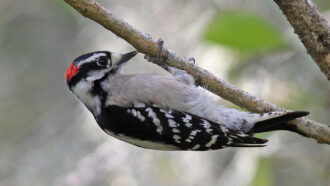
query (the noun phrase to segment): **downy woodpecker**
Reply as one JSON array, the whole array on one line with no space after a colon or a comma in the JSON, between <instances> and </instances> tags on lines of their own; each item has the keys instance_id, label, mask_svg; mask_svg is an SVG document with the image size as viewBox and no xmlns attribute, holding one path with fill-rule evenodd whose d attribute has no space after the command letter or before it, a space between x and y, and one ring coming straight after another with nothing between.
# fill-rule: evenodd
<instances>
[{"instance_id":1,"label":"downy woodpecker","mask_svg":"<svg viewBox=\"0 0 330 186\"><path fill-rule=\"evenodd\" d=\"M295 130L287 126L287 122L293 119L307 115L306 111L286 112L272 112L260 114L246 112L225 107L216 103L203 91L194 86L194 79L184 71L170 67L166 67L174 76L168 76L153 74L140 74L130 75L121 73L121 67L135 55L136 51L124 54L120 54L107 51L98 51L89 53L76 58L66 71L65 79L70 89L76 96L91 112L99 125L106 133L116 138L140 147L161 150L190 150L201 151L219 149L227 147L262 147L267 140L250 136L255 133L282 129Z\"/></svg>"}]
</instances>

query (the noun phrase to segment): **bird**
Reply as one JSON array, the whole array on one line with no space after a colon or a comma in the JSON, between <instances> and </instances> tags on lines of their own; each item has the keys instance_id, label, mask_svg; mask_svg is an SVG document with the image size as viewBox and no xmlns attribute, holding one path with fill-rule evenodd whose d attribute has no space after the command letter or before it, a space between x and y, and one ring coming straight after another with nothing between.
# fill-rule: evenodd
<instances>
[{"instance_id":1,"label":"bird","mask_svg":"<svg viewBox=\"0 0 330 186\"><path fill-rule=\"evenodd\" d=\"M142 148L167 151L204 151L222 149L228 147L263 147L268 140L252 136L256 133L277 130L295 130L287 122L300 117L306 116L310 112L302 111L277 111L265 113L252 113L226 107L217 103L203 90L196 85L194 78L183 70L163 65L173 76L169 76L157 74L126 74L122 72L122 67L139 52L135 51L122 54L108 51L96 51L81 55L74 60L68 68L65 75L66 82L70 90L87 108L91 112L100 128L109 135L123 141Z\"/></svg>"}]
</instances>

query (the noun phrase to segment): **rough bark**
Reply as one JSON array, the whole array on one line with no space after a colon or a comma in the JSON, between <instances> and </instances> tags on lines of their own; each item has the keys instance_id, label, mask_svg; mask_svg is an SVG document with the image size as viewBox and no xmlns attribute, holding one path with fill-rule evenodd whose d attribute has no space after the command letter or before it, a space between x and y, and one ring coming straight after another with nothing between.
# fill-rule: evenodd
<instances>
[{"instance_id":1,"label":"rough bark","mask_svg":"<svg viewBox=\"0 0 330 186\"><path fill-rule=\"evenodd\" d=\"M235 87L231 84L218 78L209 72L188 61L187 59L164 47L163 56L167 56L167 65L185 70L195 78L200 78L201 85L206 87L210 91L235 104L252 112L265 112L283 110L284 109L269 102L256 97L246 92ZM148 34L139 31L134 28L133 27L93 0L64 0L84 16L91 19L100 24L118 36L122 38L132 45L138 51L153 57L157 56L158 48L157 42L152 39ZM330 127L325 125L305 118L293 120L290 124L296 126L300 134L313 138L320 143L330 144Z\"/></svg>"},{"instance_id":2,"label":"rough bark","mask_svg":"<svg viewBox=\"0 0 330 186\"><path fill-rule=\"evenodd\" d=\"M328 24L326 19L322 17L311 0L274 0L280 8L294 29L295 33L297 34L307 50L307 53L309 53L321 70L327 77L330 82L330 27Z\"/></svg>"}]
</instances>

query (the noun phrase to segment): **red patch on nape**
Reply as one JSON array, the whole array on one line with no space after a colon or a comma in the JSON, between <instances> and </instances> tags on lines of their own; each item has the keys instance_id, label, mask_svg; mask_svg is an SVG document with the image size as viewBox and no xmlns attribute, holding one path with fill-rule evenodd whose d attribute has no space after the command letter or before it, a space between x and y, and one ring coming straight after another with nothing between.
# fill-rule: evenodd
<instances>
[{"instance_id":1,"label":"red patch on nape","mask_svg":"<svg viewBox=\"0 0 330 186\"><path fill-rule=\"evenodd\" d=\"M68 68L66 72L65 77L66 81L67 81L71 80L74 75L78 72L78 66L76 66L73 62Z\"/></svg>"}]
</instances>

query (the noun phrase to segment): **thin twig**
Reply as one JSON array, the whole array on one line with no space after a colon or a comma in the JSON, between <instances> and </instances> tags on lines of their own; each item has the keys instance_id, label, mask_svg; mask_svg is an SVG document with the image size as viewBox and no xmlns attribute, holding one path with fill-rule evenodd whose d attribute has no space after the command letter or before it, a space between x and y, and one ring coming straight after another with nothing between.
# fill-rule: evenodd
<instances>
[{"instance_id":1,"label":"thin twig","mask_svg":"<svg viewBox=\"0 0 330 186\"><path fill-rule=\"evenodd\" d=\"M307 50L308 54L309 53L321 70L327 77L330 82L330 27L325 18L323 18L316 8L312 0L274 0L280 8L294 29L295 33L297 34Z\"/></svg>"},{"instance_id":2,"label":"thin twig","mask_svg":"<svg viewBox=\"0 0 330 186\"><path fill-rule=\"evenodd\" d=\"M235 104L252 112L265 112L283 110L285 110L267 101L263 100L235 87L231 84L218 78L209 72L201 68L194 64L190 63L187 59L164 47L163 56L167 57L166 63L170 66L185 70L187 72L192 75L195 79L200 78L200 82L201 86L206 85L208 90ZM158 49L157 41L155 41L147 34L140 32L105 8L93 0L64 0L84 16L91 19L100 24L115 34L128 42L140 52L152 57L156 57ZM305 118L301 118L293 121L289 124L296 126L300 134L316 139L320 143L330 144L330 127L325 125Z\"/></svg>"}]
</instances>

